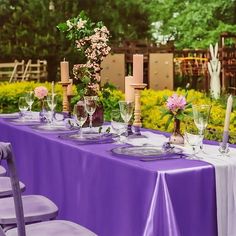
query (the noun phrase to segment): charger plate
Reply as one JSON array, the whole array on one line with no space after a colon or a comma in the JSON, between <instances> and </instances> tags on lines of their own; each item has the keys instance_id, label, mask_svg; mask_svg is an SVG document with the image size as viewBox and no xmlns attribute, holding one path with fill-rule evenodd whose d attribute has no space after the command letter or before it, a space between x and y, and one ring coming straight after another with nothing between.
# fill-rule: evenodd
<instances>
[{"instance_id":1,"label":"charger plate","mask_svg":"<svg viewBox=\"0 0 236 236\"><path fill-rule=\"evenodd\" d=\"M72 129L64 125L59 125L55 124L57 125L40 124L41 125L37 125L30 127L32 128L39 131L48 132L55 132L68 131L72 131L72 130ZM75 129L73 130L74 131L75 131Z\"/></svg>"},{"instance_id":2,"label":"charger plate","mask_svg":"<svg viewBox=\"0 0 236 236\"><path fill-rule=\"evenodd\" d=\"M119 156L137 159L141 159L143 160L146 158L150 159L153 158L156 160L156 159L160 158L160 160L167 159L173 159L182 158L182 150L178 148L174 148L170 150L166 151L164 150L162 146L123 146L121 147L117 147L111 150L112 153Z\"/></svg>"},{"instance_id":3,"label":"charger plate","mask_svg":"<svg viewBox=\"0 0 236 236\"><path fill-rule=\"evenodd\" d=\"M117 137L117 135L112 133L101 133L95 132L91 133L89 132L85 132L84 131L83 136L81 139L78 133L74 134L70 134L60 135L59 138L67 140L74 141L80 144L88 144L105 143L109 143L114 142L114 140L113 138Z\"/></svg>"},{"instance_id":4,"label":"charger plate","mask_svg":"<svg viewBox=\"0 0 236 236\"><path fill-rule=\"evenodd\" d=\"M35 125L40 123L40 120L38 119L26 119L24 120L20 118L15 118L17 119L7 119L8 121L16 125L28 125L32 126L30 125Z\"/></svg>"},{"instance_id":5,"label":"charger plate","mask_svg":"<svg viewBox=\"0 0 236 236\"><path fill-rule=\"evenodd\" d=\"M0 118L8 119L8 118L12 119L13 118L18 118L19 117L19 113L1 113L0 116Z\"/></svg>"}]
</instances>

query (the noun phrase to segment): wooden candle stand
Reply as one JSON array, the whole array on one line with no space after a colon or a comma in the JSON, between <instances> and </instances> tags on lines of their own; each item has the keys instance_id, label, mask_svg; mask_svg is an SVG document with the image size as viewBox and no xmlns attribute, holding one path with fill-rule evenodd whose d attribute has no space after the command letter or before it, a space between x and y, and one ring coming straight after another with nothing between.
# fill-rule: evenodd
<instances>
[{"instance_id":1,"label":"wooden candle stand","mask_svg":"<svg viewBox=\"0 0 236 236\"><path fill-rule=\"evenodd\" d=\"M63 100L62 105L63 107L62 111L66 113L69 113L69 102L67 94L67 86L71 83L69 82L59 82L60 85L61 83L63 90Z\"/></svg>"},{"instance_id":2,"label":"wooden candle stand","mask_svg":"<svg viewBox=\"0 0 236 236\"><path fill-rule=\"evenodd\" d=\"M139 84L131 84L135 91L135 99L134 116L134 120L133 124L135 129L135 136L144 137L141 135L140 128L142 127L141 118L141 102L140 100L141 92L147 85L148 84L141 83Z\"/></svg>"}]
</instances>

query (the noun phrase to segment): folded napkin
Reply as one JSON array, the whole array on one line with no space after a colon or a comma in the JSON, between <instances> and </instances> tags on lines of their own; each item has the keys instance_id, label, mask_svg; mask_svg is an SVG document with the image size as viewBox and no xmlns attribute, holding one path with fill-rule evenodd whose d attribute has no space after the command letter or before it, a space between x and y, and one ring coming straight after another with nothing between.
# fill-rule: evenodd
<instances>
[{"instance_id":1,"label":"folded napkin","mask_svg":"<svg viewBox=\"0 0 236 236\"><path fill-rule=\"evenodd\" d=\"M133 137L129 138L129 136L125 141L126 143L135 146L141 146L145 145L156 146L161 146L166 142L168 142L168 138L163 135L154 133L149 131L145 131L141 133L144 137L145 136L144 138L140 137L137 138Z\"/></svg>"}]
</instances>

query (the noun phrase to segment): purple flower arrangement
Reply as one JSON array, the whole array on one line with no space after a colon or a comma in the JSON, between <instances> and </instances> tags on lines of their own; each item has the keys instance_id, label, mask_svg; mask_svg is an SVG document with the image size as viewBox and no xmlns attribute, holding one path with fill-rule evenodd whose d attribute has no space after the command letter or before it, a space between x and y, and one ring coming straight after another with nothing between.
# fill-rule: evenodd
<instances>
[{"instance_id":1,"label":"purple flower arrangement","mask_svg":"<svg viewBox=\"0 0 236 236\"><path fill-rule=\"evenodd\" d=\"M182 95L174 94L168 98L166 104L167 109L168 109L174 114L172 115L177 115L179 113L184 110L187 103L186 98Z\"/></svg>"},{"instance_id":2,"label":"purple flower arrangement","mask_svg":"<svg viewBox=\"0 0 236 236\"><path fill-rule=\"evenodd\" d=\"M187 109L192 107L191 103L187 103L186 96L176 94L175 92L174 94L168 97L164 97L165 101L165 105L162 109L162 118L167 115L169 116L169 117L166 124L166 130L172 120L172 119L183 120L185 115L191 115L191 112Z\"/></svg>"}]
</instances>

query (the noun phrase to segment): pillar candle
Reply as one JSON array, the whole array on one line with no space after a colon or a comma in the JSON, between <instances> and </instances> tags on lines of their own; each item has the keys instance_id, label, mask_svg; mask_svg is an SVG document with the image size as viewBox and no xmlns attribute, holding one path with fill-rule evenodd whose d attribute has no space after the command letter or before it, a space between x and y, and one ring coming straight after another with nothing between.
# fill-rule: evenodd
<instances>
[{"instance_id":1,"label":"pillar candle","mask_svg":"<svg viewBox=\"0 0 236 236\"><path fill-rule=\"evenodd\" d=\"M134 88L130 85L133 84L135 83L134 78L133 76L126 76L125 79L125 101L129 101L134 102Z\"/></svg>"},{"instance_id":2,"label":"pillar candle","mask_svg":"<svg viewBox=\"0 0 236 236\"><path fill-rule=\"evenodd\" d=\"M134 54L133 57L133 74L134 80L136 84L142 84L143 82L143 55L141 54Z\"/></svg>"},{"instance_id":3,"label":"pillar candle","mask_svg":"<svg viewBox=\"0 0 236 236\"><path fill-rule=\"evenodd\" d=\"M51 93L54 94L54 81L52 81L51 86Z\"/></svg>"},{"instance_id":4,"label":"pillar candle","mask_svg":"<svg viewBox=\"0 0 236 236\"><path fill-rule=\"evenodd\" d=\"M69 62L64 59L65 60L60 62L61 74L61 82L67 83L69 80Z\"/></svg>"},{"instance_id":5,"label":"pillar candle","mask_svg":"<svg viewBox=\"0 0 236 236\"><path fill-rule=\"evenodd\" d=\"M67 86L67 96L72 96L73 94L73 80L71 79L69 79L70 84Z\"/></svg>"},{"instance_id":6,"label":"pillar candle","mask_svg":"<svg viewBox=\"0 0 236 236\"><path fill-rule=\"evenodd\" d=\"M227 103L227 105L225 117L224 129L223 134L223 142L222 146L225 147L228 141L229 131L230 119L231 109L232 111L233 98L231 94L228 98Z\"/></svg>"}]
</instances>

